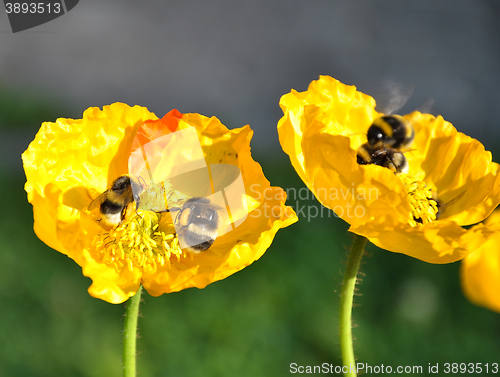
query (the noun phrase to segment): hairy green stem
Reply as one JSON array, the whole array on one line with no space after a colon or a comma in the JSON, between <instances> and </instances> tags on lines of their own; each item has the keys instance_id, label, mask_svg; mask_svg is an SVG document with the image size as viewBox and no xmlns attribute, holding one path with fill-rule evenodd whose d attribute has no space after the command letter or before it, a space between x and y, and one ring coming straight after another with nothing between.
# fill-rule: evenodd
<instances>
[{"instance_id":1,"label":"hairy green stem","mask_svg":"<svg viewBox=\"0 0 500 377\"><path fill-rule=\"evenodd\" d=\"M353 350L352 333L352 322L351 318L353 299L358 271L361 259L367 239L361 236L355 235L351 249L344 277L340 295L339 332L344 375L350 377L356 377L355 364L355 359Z\"/></svg>"},{"instance_id":2,"label":"hairy green stem","mask_svg":"<svg viewBox=\"0 0 500 377\"><path fill-rule=\"evenodd\" d=\"M135 296L131 297L128 301L126 308L124 323L123 344L123 377L136 377L136 350L137 328L140 298L141 299L142 286L140 286L138 291Z\"/></svg>"}]
</instances>

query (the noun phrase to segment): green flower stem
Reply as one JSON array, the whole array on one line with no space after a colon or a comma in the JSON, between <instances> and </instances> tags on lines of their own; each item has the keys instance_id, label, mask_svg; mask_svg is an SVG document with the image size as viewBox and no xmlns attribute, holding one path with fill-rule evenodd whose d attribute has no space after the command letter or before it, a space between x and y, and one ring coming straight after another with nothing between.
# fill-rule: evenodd
<instances>
[{"instance_id":1,"label":"green flower stem","mask_svg":"<svg viewBox=\"0 0 500 377\"><path fill-rule=\"evenodd\" d=\"M361 236L355 235L351 249L344 277L340 295L339 333L343 366L348 368L344 376L352 377L356 377L355 366L355 359L353 349L351 325L352 325L351 317L353 298L357 276L361 259L367 239Z\"/></svg>"},{"instance_id":2,"label":"green flower stem","mask_svg":"<svg viewBox=\"0 0 500 377\"><path fill-rule=\"evenodd\" d=\"M131 297L128 301L126 308L124 323L123 346L123 377L136 377L136 350L137 328L140 298L141 299L142 286L140 286L138 291L135 296Z\"/></svg>"}]
</instances>

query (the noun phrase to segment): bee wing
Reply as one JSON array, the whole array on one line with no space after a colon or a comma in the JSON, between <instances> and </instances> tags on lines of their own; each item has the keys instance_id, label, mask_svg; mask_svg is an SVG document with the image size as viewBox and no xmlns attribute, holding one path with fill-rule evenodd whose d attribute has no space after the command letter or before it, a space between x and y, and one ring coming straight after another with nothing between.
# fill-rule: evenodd
<instances>
[{"instance_id":1,"label":"bee wing","mask_svg":"<svg viewBox=\"0 0 500 377\"><path fill-rule=\"evenodd\" d=\"M92 211L100 206L106 199L107 195L106 195L109 190L108 190L101 194L90 203L87 208L88 208L89 211Z\"/></svg>"},{"instance_id":2,"label":"bee wing","mask_svg":"<svg viewBox=\"0 0 500 377\"><path fill-rule=\"evenodd\" d=\"M435 102L434 99L433 99L429 97L415 110L418 111L422 113L431 113L431 111L433 107Z\"/></svg>"},{"instance_id":3,"label":"bee wing","mask_svg":"<svg viewBox=\"0 0 500 377\"><path fill-rule=\"evenodd\" d=\"M407 102L412 95L414 91L415 87L402 84L402 83L392 80L388 80L384 82L383 86L385 89L386 93L381 95L377 96L377 110L385 114L389 115L394 113L401 109Z\"/></svg>"},{"instance_id":4,"label":"bee wing","mask_svg":"<svg viewBox=\"0 0 500 377\"><path fill-rule=\"evenodd\" d=\"M186 200L184 197L162 182L157 183L153 182L149 182L148 188L144 190L139 197L139 203L138 207L139 209L157 212L168 212L178 210L182 207L182 203Z\"/></svg>"}]
</instances>

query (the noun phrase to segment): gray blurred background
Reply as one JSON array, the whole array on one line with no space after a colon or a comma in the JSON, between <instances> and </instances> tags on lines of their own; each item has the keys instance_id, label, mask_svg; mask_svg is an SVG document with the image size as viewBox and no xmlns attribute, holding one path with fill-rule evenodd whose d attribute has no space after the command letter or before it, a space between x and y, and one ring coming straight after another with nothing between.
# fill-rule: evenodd
<instances>
[{"instance_id":1,"label":"gray blurred background","mask_svg":"<svg viewBox=\"0 0 500 377\"><path fill-rule=\"evenodd\" d=\"M25 180L20 157L42 124L60 117L80 118L87 107L105 105L118 101L145 106L160 117L172 109L218 117L229 129L249 124L254 130L253 155L273 185L299 190L304 187L279 145L276 125L282 114L278 104L281 96L293 88L302 91L320 75L330 75L375 97L383 107L390 95L389 82L415 91L400 113L411 112L433 98L432 114L440 114L460 130L480 140L499 163L500 111L500 1L362 1L306 0L255 1L109 1L83 0L69 13L46 24L13 35L2 6L0 16L0 264L0 376L120 376L122 308L90 297L85 291L91 283L75 262L45 246L32 232L32 208L23 189ZM351 239L344 222L329 215L307 219L302 212L299 223L279 231L271 247L259 261L237 273L202 290L190 289L156 298L145 295L141 308L138 370L140 376L287 376L290 363L301 365L341 364L337 333L338 292ZM461 295L458 264L432 265L368 245L361 268L362 283L355 298L354 319L355 350L358 361L372 365L433 365L454 362L497 363L500 350L500 316L471 304ZM320 206L310 194L309 198L290 197L288 203L297 209Z\"/></svg>"},{"instance_id":2,"label":"gray blurred background","mask_svg":"<svg viewBox=\"0 0 500 377\"><path fill-rule=\"evenodd\" d=\"M250 124L255 131L254 150L271 155L281 155L275 124L282 114L278 104L280 96L294 88L301 91L321 75L330 75L381 100L387 92L385 83L390 79L415 90L402 112L413 111L429 98L435 101L431 112L452 122L459 130L479 139L491 150L498 139L500 119L500 103L498 93L500 82L500 6L498 1L299 1L295 0L279 1L111 1L83 0L66 15L44 25L14 34L10 30L6 14L0 11L0 86L31 92L57 104L64 103L67 109L60 117L79 117L87 107L103 105L118 101L146 106L160 117L173 108L218 117L231 128ZM11 161L10 135L1 139L2 161L18 165L18 155Z\"/></svg>"}]
</instances>

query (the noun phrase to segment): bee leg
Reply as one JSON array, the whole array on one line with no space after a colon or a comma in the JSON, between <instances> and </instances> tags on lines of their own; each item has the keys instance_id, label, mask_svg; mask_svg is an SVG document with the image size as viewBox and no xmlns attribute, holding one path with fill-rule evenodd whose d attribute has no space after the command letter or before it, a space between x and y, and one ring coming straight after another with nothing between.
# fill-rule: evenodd
<instances>
[{"instance_id":1,"label":"bee leg","mask_svg":"<svg viewBox=\"0 0 500 377\"><path fill-rule=\"evenodd\" d=\"M122 210L121 215L121 221L123 222L125 219L128 206L129 205L125 205Z\"/></svg>"},{"instance_id":2,"label":"bee leg","mask_svg":"<svg viewBox=\"0 0 500 377\"><path fill-rule=\"evenodd\" d=\"M107 248L109 244L113 243L116 241L114 240L111 241L105 244L105 248Z\"/></svg>"},{"instance_id":3,"label":"bee leg","mask_svg":"<svg viewBox=\"0 0 500 377\"><path fill-rule=\"evenodd\" d=\"M137 211L136 215L142 219L143 219L142 215L140 215Z\"/></svg>"}]
</instances>

